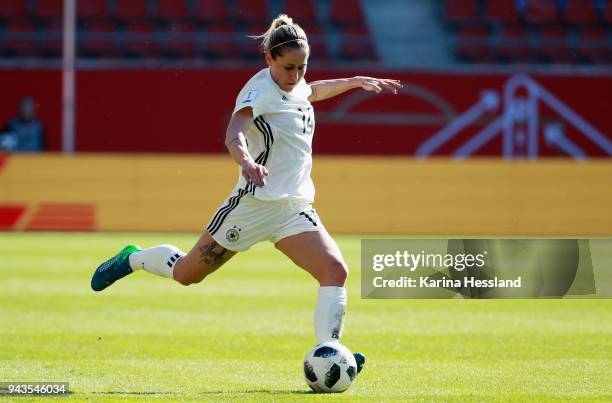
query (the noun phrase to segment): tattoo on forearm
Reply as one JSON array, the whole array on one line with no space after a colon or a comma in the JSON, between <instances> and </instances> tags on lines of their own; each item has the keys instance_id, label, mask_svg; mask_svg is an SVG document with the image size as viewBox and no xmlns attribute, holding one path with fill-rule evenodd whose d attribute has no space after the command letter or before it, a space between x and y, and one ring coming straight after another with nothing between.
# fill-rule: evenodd
<instances>
[{"instance_id":1,"label":"tattoo on forearm","mask_svg":"<svg viewBox=\"0 0 612 403\"><path fill-rule=\"evenodd\" d=\"M216 266L222 263L224 254L228 251L227 250L214 241L207 245L201 246L200 245L199 249L201 253L200 258L200 264L204 263L206 265L210 267Z\"/></svg>"}]
</instances>

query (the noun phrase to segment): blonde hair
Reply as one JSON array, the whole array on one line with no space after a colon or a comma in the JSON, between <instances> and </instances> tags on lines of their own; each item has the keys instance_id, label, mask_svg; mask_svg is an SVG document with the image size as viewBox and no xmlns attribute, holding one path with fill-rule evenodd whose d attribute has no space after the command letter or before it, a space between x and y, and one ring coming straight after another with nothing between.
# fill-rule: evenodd
<instances>
[{"instance_id":1,"label":"blonde hair","mask_svg":"<svg viewBox=\"0 0 612 403\"><path fill-rule=\"evenodd\" d=\"M264 52L269 52L273 58L282 55L284 48L308 48L308 42L306 34L303 29L288 16L285 14L281 14L274 19L266 32L261 35L256 36L252 36L253 39L262 39L261 46Z\"/></svg>"}]
</instances>

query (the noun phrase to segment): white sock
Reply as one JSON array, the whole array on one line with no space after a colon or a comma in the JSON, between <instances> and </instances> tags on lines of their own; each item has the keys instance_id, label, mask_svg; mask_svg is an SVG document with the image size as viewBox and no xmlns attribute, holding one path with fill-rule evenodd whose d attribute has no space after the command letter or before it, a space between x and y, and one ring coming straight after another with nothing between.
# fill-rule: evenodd
<instances>
[{"instance_id":1,"label":"white sock","mask_svg":"<svg viewBox=\"0 0 612 403\"><path fill-rule=\"evenodd\" d=\"M149 248L133 253L129 257L129 264L134 271L142 269L153 274L163 277L173 279L173 272L174 266L180 257L186 254L174 246L165 244Z\"/></svg>"},{"instance_id":2,"label":"white sock","mask_svg":"<svg viewBox=\"0 0 612 403\"><path fill-rule=\"evenodd\" d=\"M321 343L332 340L339 340L342 334L347 300L346 291L345 287L326 286L319 288L316 308L314 316L314 320L315 332L318 342Z\"/></svg>"}]
</instances>

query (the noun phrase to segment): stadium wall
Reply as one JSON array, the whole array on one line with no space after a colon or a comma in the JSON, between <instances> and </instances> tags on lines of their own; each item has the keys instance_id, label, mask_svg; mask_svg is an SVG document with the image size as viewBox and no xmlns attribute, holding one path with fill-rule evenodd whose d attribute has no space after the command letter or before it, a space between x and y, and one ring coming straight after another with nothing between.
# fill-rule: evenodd
<instances>
[{"instance_id":1,"label":"stadium wall","mask_svg":"<svg viewBox=\"0 0 612 403\"><path fill-rule=\"evenodd\" d=\"M77 75L77 103L76 108L77 150L90 152L219 153L224 152L223 137L238 91L255 71L251 70L80 70ZM313 148L316 154L413 155L417 147L432 135L479 101L482 91L493 91L501 97L508 84L509 75L501 74L347 71L308 71L309 80L352 76L357 74L385 76L403 80L404 86L397 97L390 94L379 95L358 91L315 104L317 125ZM0 122L6 122L15 111L19 96L32 95L40 105L39 114L46 128L48 150L57 151L61 149L61 72L54 70L0 70ZM549 75L537 74L532 77L545 89L565 104L606 137L612 139L608 121L612 111L609 95L612 91L612 75ZM567 137L590 156L607 156L605 152L543 102L538 104L540 123L561 122L565 124ZM499 106L486 114L436 150L434 154L440 156L449 155L498 116L505 106L502 98ZM501 136L495 136L476 152L482 156L500 156L502 147ZM541 134L539 146L539 155L552 156L559 154L558 147L545 141Z\"/></svg>"},{"instance_id":2,"label":"stadium wall","mask_svg":"<svg viewBox=\"0 0 612 403\"><path fill-rule=\"evenodd\" d=\"M321 157L315 158L313 177L317 188L316 208L329 230L336 233L463 236L505 235L588 236L612 236L612 216L609 209L612 204L612 160L599 160L583 163L555 159L532 162L512 162L495 159L475 159L463 162L441 159L421 161L405 158ZM215 210L219 207L234 185L238 169L228 156L82 154L70 156L47 154L0 156L0 229L9 231L32 230L115 231L202 231Z\"/></svg>"}]
</instances>

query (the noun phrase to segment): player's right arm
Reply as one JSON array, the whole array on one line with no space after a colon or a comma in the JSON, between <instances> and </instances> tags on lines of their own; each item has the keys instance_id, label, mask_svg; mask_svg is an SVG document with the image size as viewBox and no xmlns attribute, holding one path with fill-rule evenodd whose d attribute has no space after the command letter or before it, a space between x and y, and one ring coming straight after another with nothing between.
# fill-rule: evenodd
<instances>
[{"instance_id":1,"label":"player's right arm","mask_svg":"<svg viewBox=\"0 0 612 403\"><path fill-rule=\"evenodd\" d=\"M246 180L260 187L265 185L265 178L268 174L268 170L262 165L256 163L248 151L245 134L253 120L253 110L249 106L234 113L229 123L226 131L225 144L234 160L240 165L242 174Z\"/></svg>"}]
</instances>

